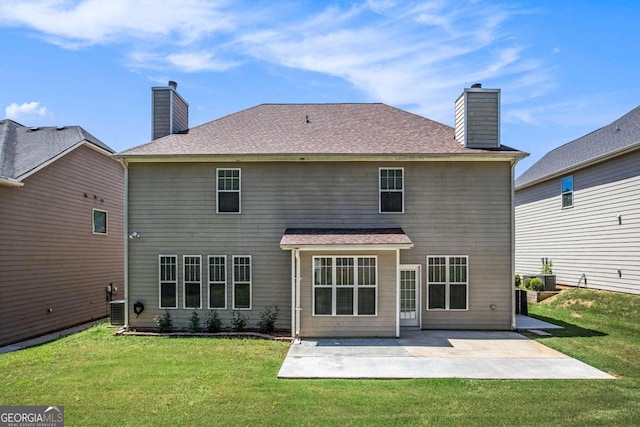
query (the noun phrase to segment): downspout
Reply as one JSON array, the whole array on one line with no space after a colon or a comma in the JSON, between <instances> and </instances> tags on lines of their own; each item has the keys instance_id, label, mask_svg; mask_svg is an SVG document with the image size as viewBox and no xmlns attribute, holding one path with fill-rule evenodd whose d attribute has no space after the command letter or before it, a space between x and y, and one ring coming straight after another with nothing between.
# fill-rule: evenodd
<instances>
[{"instance_id":1,"label":"downspout","mask_svg":"<svg viewBox=\"0 0 640 427\"><path fill-rule=\"evenodd\" d=\"M400 296L401 292L400 285L401 280L400 263L400 249L396 249L396 317L396 337L399 338L400 336Z\"/></svg>"},{"instance_id":2,"label":"downspout","mask_svg":"<svg viewBox=\"0 0 640 427\"><path fill-rule=\"evenodd\" d=\"M291 332L292 336L295 335L296 323L296 307L295 303L296 287L296 263L295 250L291 250L291 311Z\"/></svg>"},{"instance_id":3,"label":"downspout","mask_svg":"<svg viewBox=\"0 0 640 427\"><path fill-rule=\"evenodd\" d=\"M519 159L515 158L511 163L511 236L511 268L510 283L509 287L511 291L511 308L512 312L511 321L511 330L517 330L516 317L516 308L515 293L513 289L515 274L515 168Z\"/></svg>"},{"instance_id":4,"label":"downspout","mask_svg":"<svg viewBox=\"0 0 640 427\"><path fill-rule=\"evenodd\" d=\"M124 313L125 317L124 322L124 329L129 329L129 312L128 308L129 300L129 273L128 252L129 250L128 245L129 243L128 234L128 169L125 159L119 159L124 169L124 242L124 292L125 308Z\"/></svg>"},{"instance_id":5,"label":"downspout","mask_svg":"<svg viewBox=\"0 0 640 427\"><path fill-rule=\"evenodd\" d=\"M301 311L300 300L301 302L300 293L301 278L300 255L300 250L295 248L295 264L296 268L295 275L295 336L295 343L300 343L300 319Z\"/></svg>"}]
</instances>

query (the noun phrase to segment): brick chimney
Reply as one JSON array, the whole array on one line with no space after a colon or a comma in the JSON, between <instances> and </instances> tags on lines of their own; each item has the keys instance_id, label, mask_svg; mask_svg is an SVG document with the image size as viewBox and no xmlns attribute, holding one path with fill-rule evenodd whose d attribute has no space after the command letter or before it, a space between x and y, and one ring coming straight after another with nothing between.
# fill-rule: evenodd
<instances>
[{"instance_id":1,"label":"brick chimney","mask_svg":"<svg viewBox=\"0 0 640 427\"><path fill-rule=\"evenodd\" d=\"M483 89L480 83L475 83L470 88L466 88L455 103L455 139L466 148L493 149L500 147L500 89Z\"/></svg>"},{"instance_id":2,"label":"brick chimney","mask_svg":"<svg viewBox=\"0 0 640 427\"><path fill-rule=\"evenodd\" d=\"M152 87L152 140L168 135L183 132L188 130L188 103L177 93L177 83L174 81L169 81L167 87Z\"/></svg>"}]
</instances>

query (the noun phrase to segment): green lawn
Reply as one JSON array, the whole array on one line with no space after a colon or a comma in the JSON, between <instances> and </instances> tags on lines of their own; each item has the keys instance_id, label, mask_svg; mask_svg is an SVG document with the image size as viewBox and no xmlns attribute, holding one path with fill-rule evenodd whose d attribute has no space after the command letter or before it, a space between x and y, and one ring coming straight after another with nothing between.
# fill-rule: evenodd
<instances>
[{"instance_id":1,"label":"green lawn","mask_svg":"<svg viewBox=\"0 0 640 427\"><path fill-rule=\"evenodd\" d=\"M493 426L640 425L640 297L583 290L564 291L553 303L530 305L530 311L537 317L561 324L567 328L539 341L617 376L619 380L545 380L509 381L448 379L384 381L362 380L278 380L276 376L289 345L272 341L233 339L132 337L113 337L113 330L104 325L36 348L0 355L0 405L64 405L67 426L145 426L254 425L300 426L309 425L488 425Z\"/></svg>"}]
</instances>

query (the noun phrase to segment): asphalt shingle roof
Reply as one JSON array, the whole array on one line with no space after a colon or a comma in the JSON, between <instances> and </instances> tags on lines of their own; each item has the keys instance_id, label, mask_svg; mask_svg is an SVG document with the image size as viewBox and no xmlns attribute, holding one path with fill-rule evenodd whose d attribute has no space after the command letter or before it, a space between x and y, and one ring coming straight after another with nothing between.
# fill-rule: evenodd
<instances>
[{"instance_id":1,"label":"asphalt shingle roof","mask_svg":"<svg viewBox=\"0 0 640 427\"><path fill-rule=\"evenodd\" d=\"M110 153L115 153L112 149L85 130L78 126L54 127L26 127L10 119L0 120L0 177L14 179L18 179L43 164L70 149L82 141L86 141Z\"/></svg>"},{"instance_id":2,"label":"asphalt shingle roof","mask_svg":"<svg viewBox=\"0 0 640 427\"><path fill-rule=\"evenodd\" d=\"M381 103L359 104L262 104L206 123L179 134L168 135L146 144L125 151L117 154L125 157L144 156L197 155L279 155L292 154L309 155L313 154L326 155L376 154L485 153L489 150L474 150L462 147L454 138L453 128L423 117ZM498 152L521 153L504 146Z\"/></svg>"},{"instance_id":3,"label":"asphalt shingle roof","mask_svg":"<svg viewBox=\"0 0 640 427\"><path fill-rule=\"evenodd\" d=\"M548 177L552 177L562 172L588 165L592 162L608 157L614 154L640 145L640 105L623 116L608 125L550 151L515 180L516 189L544 180Z\"/></svg>"},{"instance_id":4,"label":"asphalt shingle roof","mask_svg":"<svg viewBox=\"0 0 640 427\"><path fill-rule=\"evenodd\" d=\"M401 228L357 228L353 229L349 228L341 229L309 228L290 228L285 231L280 243L281 246L313 246L320 245L324 246L333 245L361 245L365 246L386 245L392 246L397 245L403 246L408 245L414 245L410 239Z\"/></svg>"}]
</instances>

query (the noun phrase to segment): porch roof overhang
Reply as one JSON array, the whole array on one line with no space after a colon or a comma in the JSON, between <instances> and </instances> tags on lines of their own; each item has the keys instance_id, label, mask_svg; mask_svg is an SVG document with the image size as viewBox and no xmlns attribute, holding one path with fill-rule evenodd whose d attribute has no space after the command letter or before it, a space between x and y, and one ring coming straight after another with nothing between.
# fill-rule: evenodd
<instances>
[{"instance_id":1,"label":"porch roof overhang","mask_svg":"<svg viewBox=\"0 0 640 427\"><path fill-rule=\"evenodd\" d=\"M401 228L287 228L280 242L281 249L286 250L384 250L409 249L415 245Z\"/></svg>"}]
</instances>

